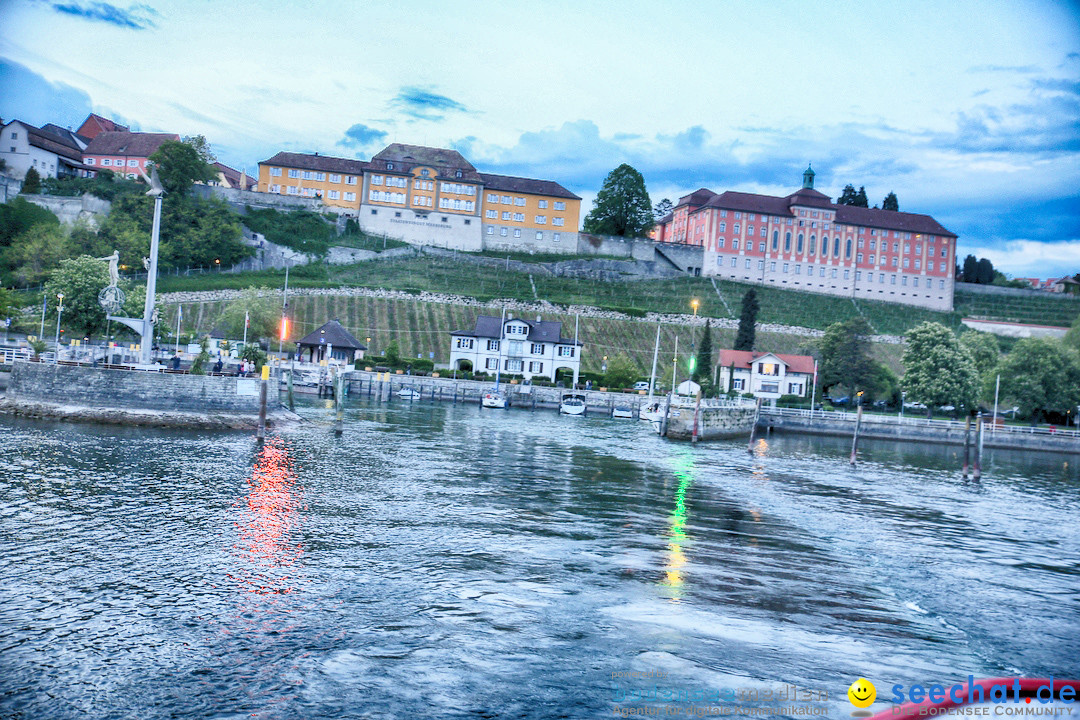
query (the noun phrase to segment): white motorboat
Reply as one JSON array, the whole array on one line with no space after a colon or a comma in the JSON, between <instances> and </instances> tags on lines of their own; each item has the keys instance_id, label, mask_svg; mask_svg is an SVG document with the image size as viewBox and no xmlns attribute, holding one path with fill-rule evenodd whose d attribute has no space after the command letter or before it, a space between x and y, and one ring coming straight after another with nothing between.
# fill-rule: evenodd
<instances>
[{"instance_id":1,"label":"white motorboat","mask_svg":"<svg viewBox=\"0 0 1080 720\"><path fill-rule=\"evenodd\" d=\"M567 393L563 395L560 404L560 413L575 416L581 416L585 414L586 408L585 396L580 394L572 393Z\"/></svg>"},{"instance_id":2,"label":"white motorboat","mask_svg":"<svg viewBox=\"0 0 1080 720\"><path fill-rule=\"evenodd\" d=\"M506 407L506 399L503 393L496 391L489 391L483 395L481 403L483 407L498 409L502 409Z\"/></svg>"},{"instance_id":3,"label":"white motorboat","mask_svg":"<svg viewBox=\"0 0 1080 720\"><path fill-rule=\"evenodd\" d=\"M409 388L402 388L397 392L398 396L404 400L418 400L422 397L419 391Z\"/></svg>"},{"instance_id":4,"label":"white motorboat","mask_svg":"<svg viewBox=\"0 0 1080 720\"><path fill-rule=\"evenodd\" d=\"M639 419L646 422L658 422L662 421L664 414L664 404L657 400L642 407L639 412Z\"/></svg>"},{"instance_id":5,"label":"white motorboat","mask_svg":"<svg viewBox=\"0 0 1080 720\"><path fill-rule=\"evenodd\" d=\"M629 406L615 406L612 410L612 418L619 419L633 419L633 409Z\"/></svg>"}]
</instances>

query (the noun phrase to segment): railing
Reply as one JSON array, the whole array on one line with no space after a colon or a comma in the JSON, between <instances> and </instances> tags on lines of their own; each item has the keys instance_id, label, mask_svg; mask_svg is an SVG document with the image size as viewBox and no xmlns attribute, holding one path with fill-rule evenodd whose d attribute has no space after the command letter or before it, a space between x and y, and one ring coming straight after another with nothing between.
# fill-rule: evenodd
<instances>
[{"instance_id":1,"label":"railing","mask_svg":"<svg viewBox=\"0 0 1080 720\"><path fill-rule=\"evenodd\" d=\"M964 421L943 420L912 417L902 417L887 415L867 414L863 415L862 422L869 423L961 430L966 426ZM857 415L855 412L813 410L794 408L774 408L762 406L761 415L796 417L812 419L818 418L823 420L854 423ZM1052 427L1026 426L995 424L987 422L984 431L991 434L1003 433L1026 435L1058 436L1074 438L1080 437L1080 430Z\"/></svg>"}]
</instances>

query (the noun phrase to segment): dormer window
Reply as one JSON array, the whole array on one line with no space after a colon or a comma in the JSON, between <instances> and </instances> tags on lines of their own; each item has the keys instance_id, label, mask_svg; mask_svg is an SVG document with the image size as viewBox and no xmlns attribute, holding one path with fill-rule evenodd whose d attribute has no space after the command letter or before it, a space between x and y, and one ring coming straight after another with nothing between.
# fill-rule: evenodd
<instances>
[{"instance_id":1,"label":"dormer window","mask_svg":"<svg viewBox=\"0 0 1080 720\"><path fill-rule=\"evenodd\" d=\"M391 162L387 162L386 165L386 169L389 170L393 170L395 165Z\"/></svg>"},{"instance_id":2,"label":"dormer window","mask_svg":"<svg viewBox=\"0 0 1080 720\"><path fill-rule=\"evenodd\" d=\"M421 170L421 174L424 178L429 176L429 169L425 168Z\"/></svg>"},{"instance_id":3,"label":"dormer window","mask_svg":"<svg viewBox=\"0 0 1080 720\"><path fill-rule=\"evenodd\" d=\"M463 175L462 171L459 170L455 172L455 177L457 178L461 178L464 176Z\"/></svg>"}]
</instances>

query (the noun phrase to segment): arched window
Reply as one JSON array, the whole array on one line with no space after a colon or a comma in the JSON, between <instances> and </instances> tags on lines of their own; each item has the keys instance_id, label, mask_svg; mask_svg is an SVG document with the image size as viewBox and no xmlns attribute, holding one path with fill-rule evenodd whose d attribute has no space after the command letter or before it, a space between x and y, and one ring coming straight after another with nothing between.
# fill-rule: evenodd
<instances>
[{"instance_id":1,"label":"arched window","mask_svg":"<svg viewBox=\"0 0 1080 720\"><path fill-rule=\"evenodd\" d=\"M784 252L790 252L791 248L791 232L787 232L785 235L785 239Z\"/></svg>"},{"instance_id":2,"label":"arched window","mask_svg":"<svg viewBox=\"0 0 1080 720\"><path fill-rule=\"evenodd\" d=\"M850 260L852 253L852 239L848 238L846 245L846 258Z\"/></svg>"},{"instance_id":3,"label":"arched window","mask_svg":"<svg viewBox=\"0 0 1080 720\"><path fill-rule=\"evenodd\" d=\"M797 240L797 248L796 252L802 254L804 247L804 237L803 233L799 233Z\"/></svg>"},{"instance_id":4,"label":"arched window","mask_svg":"<svg viewBox=\"0 0 1080 720\"><path fill-rule=\"evenodd\" d=\"M833 253L834 257L840 257L841 247L841 239L838 235L834 240L834 251Z\"/></svg>"},{"instance_id":5,"label":"arched window","mask_svg":"<svg viewBox=\"0 0 1080 720\"><path fill-rule=\"evenodd\" d=\"M816 255L816 237L813 235L811 235L809 245L808 251L809 255Z\"/></svg>"},{"instance_id":6,"label":"arched window","mask_svg":"<svg viewBox=\"0 0 1080 720\"><path fill-rule=\"evenodd\" d=\"M773 230L772 239L772 251L778 251L778 231Z\"/></svg>"}]
</instances>

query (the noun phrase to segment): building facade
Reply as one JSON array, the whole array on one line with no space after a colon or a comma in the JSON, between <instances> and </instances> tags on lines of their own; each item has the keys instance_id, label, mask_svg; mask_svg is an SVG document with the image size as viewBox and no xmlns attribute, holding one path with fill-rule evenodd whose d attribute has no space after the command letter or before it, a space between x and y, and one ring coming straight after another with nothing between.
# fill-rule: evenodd
<instances>
[{"instance_id":1,"label":"building facade","mask_svg":"<svg viewBox=\"0 0 1080 720\"><path fill-rule=\"evenodd\" d=\"M457 151L395 143L365 161L282 152L260 164L258 190L264 192L319 198L322 202L358 219L360 226L367 232L399 238L414 244L473 251L489 248L537 251L576 252L581 199L553 181L481 173Z\"/></svg>"},{"instance_id":2,"label":"building facade","mask_svg":"<svg viewBox=\"0 0 1080 720\"><path fill-rule=\"evenodd\" d=\"M41 128L14 119L0 129L0 157L4 162L10 175L21 180L31 168L35 169L41 178L53 178L79 175L82 167L82 147L76 135L51 124Z\"/></svg>"},{"instance_id":3,"label":"building facade","mask_svg":"<svg viewBox=\"0 0 1080 720\"><path fill-rule=\"evenodd\" d=\"M811 356L793 355L730 350L720 350L718 364L718 386L725 390L740 393L751 393L757 397L774 400L784 395L808 397L814 384L815 362Z\"/></svg>"},{"instance_id":4,"label":"building facade","mask_svg":"<svg viewBox=\"0 0 1080 720\"><path fill-rule=\"evenodd\" d=\"M102 131L91 139L83 152L83 162L89 171L106 170L129 179L136 179L148 174L149 157L166 141L180 141L180 136L174 133L152 133L109 131Z\"/></svg>"},{"instance_id":5,"label":"building facade","mask_svg":"<svg viewBox=\"0 0 1080 720\"><path fill-rule=\"evenodd\" d=\"M539 316L535 321L509 316L501 323L499 317L480 315L472 329L451 333L451 347L450 368L457 370L470 370L494 375L497 371L503 374L520 375L531 381L534 377L555 380L557 371L564 370L572 373L572 381L576 386L579 375L583 344L572 338L561 337L562 323L557 321L543 321Z\"/></svg>"},{"instance_id":6,"label":"building facade","mask_svg":"<svg viewBox=\"0 0 1080 720\"><path fill-rule=\"evenodd\" d=\"M818 293L916 305L947 311L952 309L957 236L926 215L834 204L829 197L813 189L814 172L807 168L802 189L788 196L780 197L729 191L716 195L695 209L687 202L685 232L675 230L678 207L670 223L670 241L677 237L704 247L703 274L741 281Z\"/></svg>"}]
</instances>

